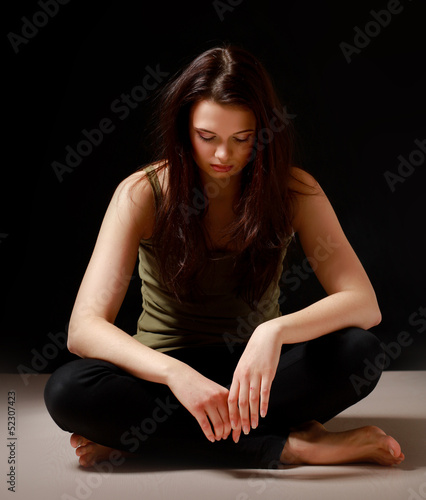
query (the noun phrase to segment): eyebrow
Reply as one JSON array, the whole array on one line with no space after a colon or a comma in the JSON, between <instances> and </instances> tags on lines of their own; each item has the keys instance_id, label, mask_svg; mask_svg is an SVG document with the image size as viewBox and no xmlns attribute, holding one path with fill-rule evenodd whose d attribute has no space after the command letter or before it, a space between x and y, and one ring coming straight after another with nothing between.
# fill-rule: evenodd
<instances>
[{"instance_id":1,"label":"eyebrow","mask_svg":"<svg viewBox=\"0 0 426 500\"><path fill-rule=\"evenodd\" d=\"M215 135L217 135L216 133L203 128L194 127L196 131L201 131ZM247 132L254 132L254 129L248 129L244 130L241 131L237 132L231 135L235 135Z\"/></svg>"}]
</instances>

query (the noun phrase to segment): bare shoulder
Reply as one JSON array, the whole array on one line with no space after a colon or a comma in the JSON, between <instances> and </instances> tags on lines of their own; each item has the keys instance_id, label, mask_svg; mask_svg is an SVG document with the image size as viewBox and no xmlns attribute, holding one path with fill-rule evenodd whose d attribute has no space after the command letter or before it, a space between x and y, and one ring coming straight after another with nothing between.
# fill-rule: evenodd
<instances>
[{"instance_id":1,"label":"bare shoulder","mask_svg":"<svg viewBox=\"0 0 426 500\"><path fill-rule=\"evenodd\" d=\"M147 171L147 167L155 170L161 186L164 191L164 186L166 179L166 168L164 168L164 162L157 162L145 166L135 172L124 179L119 185L117 189L117 194L131 195L133 200L141 203L154 200L154 196L148 176Z\"/></svg>"},{"instance_id":2,"label":"bare shoulder","mask_svg":"<svg viewBox=\"0 0 426 500\"><path fill-rule=\"evenodd\" d=\"M318 194L322 191L316 179L312 175L300 168L296 167L291 167L290 173L290 177L289 186L292 191L299 195L309 195Z\"/></svg>"},{"instance_id":3,"label":"bare shoulder","mask_svg":"<svg viewBox=\"0 0 426 500\"><path fill-rule=\"evenodd\" d=\"M116 189L112 198L111 203L121 220L133 224L140 234L141 238L147 239L151 236L154 221L155 211L155 196L145 169L140 169L122 180ZM154 168L159 170L159 177L160 183L164 174L160 173L161 163L151 164Z\"/></svg>"},{"instance_id":4,"label":"bare shoulder","mask_svg":"<svg viewBox=\"0 0 426 500\"><path fill-rule=\"evenodd\" d=\"M307 214L309 210L312 210L315 206L319 207L326 198L325 194L317 180L312 175L300 168L296 167L291 167L289 186L294 196L293 227L296 231L302 220Z\"/></svg>"}]
</instances>

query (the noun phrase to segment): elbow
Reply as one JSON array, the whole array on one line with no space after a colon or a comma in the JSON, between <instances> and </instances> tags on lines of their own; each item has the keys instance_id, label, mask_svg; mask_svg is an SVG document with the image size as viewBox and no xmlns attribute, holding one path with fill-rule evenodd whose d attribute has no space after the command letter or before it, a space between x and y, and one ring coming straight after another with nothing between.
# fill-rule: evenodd
<instances>
[{"instance_id":1,"label":"elbow","mask_svg":"<svg viewBox=\"0 0 426 500\"><path fill-rule=\"evenodd\" d=\"M379 308L377 308L371 315L371 324L370 328L371 328L378 325L382 320L382 316L381 312Z\"/></svg>"},{"instance_id":2,"label":"elbow","mask_svg":"<svg viewBox=\"0 0 426 500\"><path fill-rule=\"evenodd\" d=\"M381 323L382 317L381 311L376 299L374 297L374 300L370 300L365 309L365 316L363 328L367 330L376 326Z\"/></svg>"},{"instance_id":3,"label":"elbow","mask_svg":"<svg viewBox=\"0 0 426 500\"><path fill-rule=\"evenodd\" d=\"M71 318L68 329L67 346L69 352L82 358L93 357L93 350L97 343L96 338L96 334L93 332L99 327L99 320L104 321L104 319L96 316L85 316L78 318Z\"/></svg>"},{"instance_id":4,"label":"elbow","mask_svg":"<svg viewBox=\"0 0 426 500\"><path fill-rule=\"evenodd\" d=\"M74 337L71 333L71 328L68 329L67 347L68 351L73 354L77 354L78 355L76 344Z\"/></svg>"},{"instance_id":5,"label":"elbow","mask_svg":"<svg viewBox=\"0 0 426 500\"><path fill-rule=\"evenodd\" d=\"M78 331L82 329L74 323L70 321L68 329L67 344L67 348L69 352L78 356L82 357L80 345Z\"/></svg>"},{"instance_id":6,"label":"elbow","mask_svg":"<svg viewBox=\"0 0 426 500\"><path fill-rule=\"evenodd\" d=\"M78 353L76 348L74 344L68 339L67 343L67 347L68 351L72 354L74 354L78 355Z\"/></svg>"}]
</instances>

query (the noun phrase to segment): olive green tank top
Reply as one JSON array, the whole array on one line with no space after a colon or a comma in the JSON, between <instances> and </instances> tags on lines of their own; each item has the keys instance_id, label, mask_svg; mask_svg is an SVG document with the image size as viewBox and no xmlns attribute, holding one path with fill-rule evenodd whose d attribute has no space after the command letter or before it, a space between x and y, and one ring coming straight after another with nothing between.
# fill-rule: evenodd
<instances>
[{"instance_id":1,"label":"olive green tank top","mask_svg":"<svg viewBox=\"0 0 426 500\"><path fill-rule=\"evenodd\" d=\"M256 310L251 309L247 303L233 292L237 284L233 271L234 257L226 252L211 252L209 260L199 282L202 293L196 303L179 303L160 279L159 270L150 239L141 239L139 249L139 262L138 269L141 280L142 304L143 310L137 322L137 333L133 336L143 344L163 352L191 346L226 344L231 348L237 344L246 344L256 327L265 321L281 316L278 299L280 294L279 283L286 251L284 249L277 280L272 282L258 303ZM157 200L162 193L154 165L145 169Z\"/></svg>"}]
</instances>

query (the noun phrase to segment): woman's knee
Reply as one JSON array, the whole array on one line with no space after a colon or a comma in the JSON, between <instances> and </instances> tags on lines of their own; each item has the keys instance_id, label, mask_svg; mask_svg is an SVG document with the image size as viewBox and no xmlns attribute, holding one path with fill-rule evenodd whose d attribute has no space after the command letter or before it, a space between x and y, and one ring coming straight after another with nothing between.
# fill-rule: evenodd
<instances>
[{"instance_id":1,"label":"woman's knee","mask_svg":"<svg viewBox=\"0 0 426 500\"><path fill-rule=\"evenodd\" d=\"M359 396L364 397L370 393L377 384L382 374L384 367L384 357L382 348L379 339L371 332L357 327L353 327L337 332L338 339L342 345L340 354L342 362L346 368L346 372L353 387Z\"/></svg>"},{"instance_id":2,"label":"woman's knee","mask_svg":"<svg viewBox=\"0 0 426 500\"><path fill-rule=\"evenodd\" d=\"M312 345L310 351L315 354L317 363L322 363L324 368L329 367L330 373L330 377L335 380L337 376L341 379L349 380L353 384L353 380L365 380L365 384L361 384L364 396L374 388L381 376L384 366L383 350L377 337L369 331L356 327L349 327L329 334L316 340Z\"/></svg>"},{"instance_id":3,"label":"woman's knee","mask_svg":"<svg viewBox=\"0 0 426 500\"><path fill-rule=\"evenodd\" d=\"M69 415L73 414L78 406L85 405L85 401L90 398L90 389L99 377L101 373L110 368L110 364L99 360L89 359L79 359L67 363L59 368L49 377L44 390L44 398L46 407L53 420L63 429L68 430L66 422Z\"/></svg>"},{"instance_id":4,"label":"woman's knee","mask_svg":"<svg viewBox=\"0 0 426 500\"><path fill-rule=\"evenodd\" d=\"M348 350L354 354L359 358L373 360L375 360L377 356L383 352L378 338L372 332L356 327L351 327L342 331L342 339L348 343ZM378 362L380 371L383 368L382 363Z\"/></svg>"}]
</instances>

